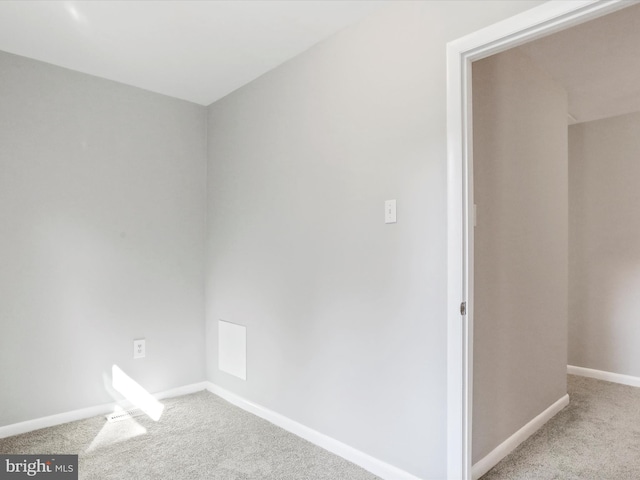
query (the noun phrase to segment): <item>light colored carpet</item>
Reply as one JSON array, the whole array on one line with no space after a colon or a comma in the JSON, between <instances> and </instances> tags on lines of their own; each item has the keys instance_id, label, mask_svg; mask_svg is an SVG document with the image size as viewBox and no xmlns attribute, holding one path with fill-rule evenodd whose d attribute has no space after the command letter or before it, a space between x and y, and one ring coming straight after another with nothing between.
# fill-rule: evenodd
<instances>
[{"instance_id":1,"label":"light colored carpet","mask_svg":"<svg viewBox=\"0 0 640 480\"><path fill-rule=\"evenodd\" d=\"M640 388L626 386L578 376L568 375L570 404L485 475L481 480L640 480Z\"/></svg>"},{"instance_id":2,"label":"light colored carpet","mask_svg":"<svg viewBox=\"0 0 640 480\"><path fill-rule=\"evenodd\" d=\"M48 428L0 440L0 454L79 454L79 479L156 480L196 480L200 479L217 480L377 480L376 476L353 464L288 432L234 406L213 394L205 391L161 401L166 407L158 423L144 416L108 424L103 416Z\"/></svg>"}]
</instances>

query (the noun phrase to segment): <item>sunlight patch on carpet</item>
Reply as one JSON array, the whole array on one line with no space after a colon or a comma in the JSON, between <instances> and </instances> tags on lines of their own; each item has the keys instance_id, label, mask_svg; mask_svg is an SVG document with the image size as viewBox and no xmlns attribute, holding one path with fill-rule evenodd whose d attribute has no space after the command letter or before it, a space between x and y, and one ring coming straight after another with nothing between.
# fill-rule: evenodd
<instances>
[{"instance_id":1,"label":"sunlight patch on carpet","mask_svg":"<svg viewBox=\"0 0 640 480\"><path fill-rule=\"evenodd\" d=\"M147 430L133 419L128 419L128 420L112 423L106 422L100 432L99 432L85 451L87 453L98 449L107 446L127 440L147 433Z\"/></svg>"},{"instance_id":2,"label":"sunlight patch on carpet","mask_svg":"<svg viewBox=\"0 0 640 480\"><path fill-rule=\"evenodd\" d=\"M139 384L120 369L117 365L112 365L112 387L126 398L133 406L138 408L155 421L159 420L165 407Z\"/></svg>"}]
</instances>

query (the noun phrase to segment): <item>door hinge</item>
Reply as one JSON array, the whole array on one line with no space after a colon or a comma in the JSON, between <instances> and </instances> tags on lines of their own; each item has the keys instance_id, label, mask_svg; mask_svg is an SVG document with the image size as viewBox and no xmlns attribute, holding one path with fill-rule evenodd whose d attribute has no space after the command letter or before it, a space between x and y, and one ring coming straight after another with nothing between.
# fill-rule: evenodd
<instances>
[{"instance_id":1,"label":"door hinge","mask_svg":"<svg viewBox=\"0 0 640 480\"><path fill-rule=\"evenodd\" d=\"M464 316L465 314L466 316L466 302L462 302L460 305L460 314Z\"/></svg>"}]
</instances>

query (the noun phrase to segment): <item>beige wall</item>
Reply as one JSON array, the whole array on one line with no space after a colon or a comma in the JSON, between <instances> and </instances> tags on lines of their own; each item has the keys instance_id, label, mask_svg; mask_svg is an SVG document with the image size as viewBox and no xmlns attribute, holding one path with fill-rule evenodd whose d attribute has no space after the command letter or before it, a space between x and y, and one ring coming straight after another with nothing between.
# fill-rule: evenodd
<instances>
[{"instance_id":1,"label":"beige wall","mask_svg":"<svg viewBox=\"0 0 640 480\"><path fill-rule=\"evenodd\" d=\"M427 1L423 2L395 2L212 105L209 116L209 225L207 295L208 378L226 388L382 460L428 480L446 478L446 43L541 2L476 2ZM217 370L217 322L220 318L247 326L247 382ZM384 225L384 200L397 198L398 224Z\"/></svg>"},{"instance_id":2,"label":"beige wall","mask_svg":"<svg viewBox=\"0 0 640 480\"><path fill-rule=\"evenodd\" d=\"M569 364L583 367L640 377L640 323L638 319L638 301L640 289L640 187L640 112L576 125L569 127L569 143L570 255Z\"/></svg>"},{"instance_id":3,"label":"beige wall","mask_svg":"<svg viewBox=\"0 0 640 480\"><path fill-rule=\"evenodd\" d=\"M473 463L479 460L566 393L568 226L566 94L547 74L537 68L527 56L516 49L473 63L474 182L477 223L475 234L474 384L473 399Z\"/></svg>"}]
</instances>

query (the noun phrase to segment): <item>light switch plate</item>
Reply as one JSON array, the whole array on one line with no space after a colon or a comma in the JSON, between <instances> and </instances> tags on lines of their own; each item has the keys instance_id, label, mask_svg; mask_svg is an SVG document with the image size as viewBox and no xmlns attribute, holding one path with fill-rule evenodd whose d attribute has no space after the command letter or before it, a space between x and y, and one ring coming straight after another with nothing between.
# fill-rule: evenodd
<instances>
[{"instance_id":1,"label":"light switch plate","mask_svg":"<svg viewBox=\"0 0 640 480\"><path fill-rule=\"evenodd\" d=\"M396 200L395 199L391 200L385 200L385 224L397 223L396 210Z\"/></svg>"}]
</instances>

